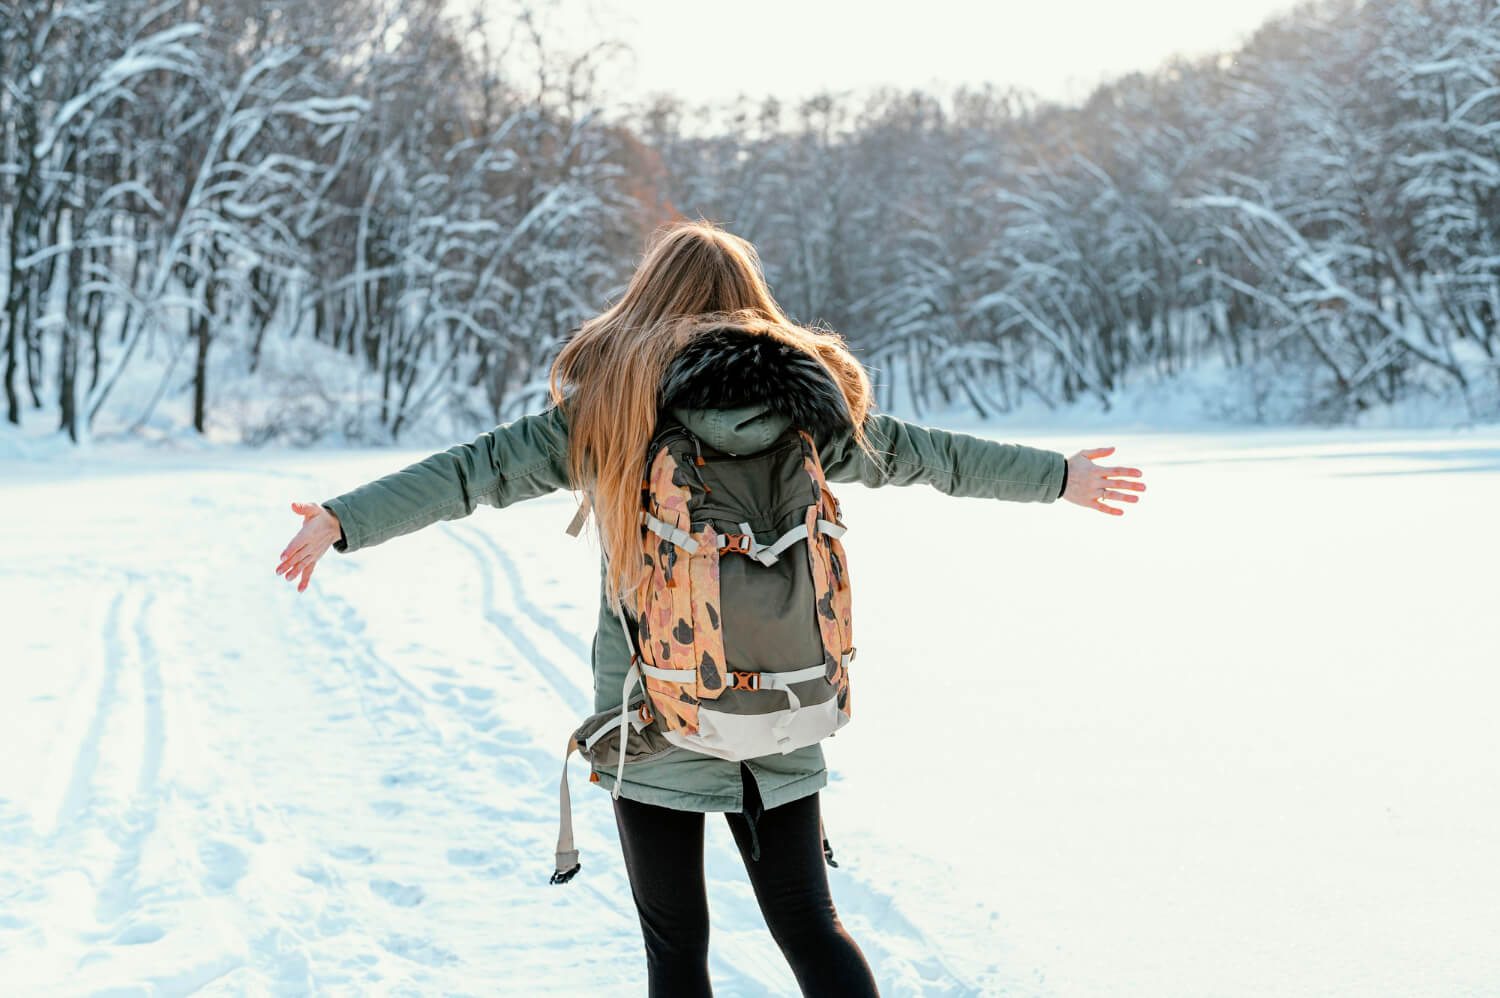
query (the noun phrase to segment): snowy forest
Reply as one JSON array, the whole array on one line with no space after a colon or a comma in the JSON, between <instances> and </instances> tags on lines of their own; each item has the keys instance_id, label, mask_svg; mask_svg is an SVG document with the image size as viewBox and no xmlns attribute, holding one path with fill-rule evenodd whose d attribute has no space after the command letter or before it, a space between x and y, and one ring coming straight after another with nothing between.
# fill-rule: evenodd
<instances>
[{"instance_id":1,"label":"snowy forest","mask_svg":"<svg viewBox=\"0 0 1500 998\"><path fill-rule=\"evenodd\" d=\"M1452 399L1469 420L1500 419L1500 6L1495 0L1337 0L1307 4L1263 26L1237 51L1112 80L1075 107L992 86L929 92L827 93L792 106L754 95L711 108L668 97L624 106L597 82L617 46L553 47L543 10L518 5L482 24L435 0L13 0L0 7L0 306L7 422L50 421L71 439L146 426L172 406L201 434L216 430L247 441L392 440L426 421L481 428L542 403L546 370L561 341L621 289L650 232L671 218L710 218L757 245L774 292L795 318L837 329L878 373L882 405L966 411L983 418L1032 406L1045 410L1208 367L1224 372L1236 419L1335 423L1414 398Z\"/></svg>"}]
</instances>

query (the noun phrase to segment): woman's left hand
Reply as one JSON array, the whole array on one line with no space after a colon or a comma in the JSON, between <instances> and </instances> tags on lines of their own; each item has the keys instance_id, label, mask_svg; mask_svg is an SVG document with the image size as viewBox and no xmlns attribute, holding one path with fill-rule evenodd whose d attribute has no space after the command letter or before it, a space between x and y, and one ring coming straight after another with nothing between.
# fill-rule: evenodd
<instances>
[{"instance_id":1,"label":"woman's left hand","mask_svg":"<svg viewBox=\"0 0 1500 998\"><path fill-rule=\"evenodd\" d=\"M1146 491L1143 482L1126 480L1133 478L1138 479L1143 475L1139 469L1120 467L1102 467L1094 463L1094 459L1108 456L1114 452L1114 446L1082 450L1068 459L1068 480L1062 498L1078 505L1116 516L1123 515L1124 509L1106 504L1110 502L1135 503L1139 501L1138 493Z\"/></svg>"}]
</instances>

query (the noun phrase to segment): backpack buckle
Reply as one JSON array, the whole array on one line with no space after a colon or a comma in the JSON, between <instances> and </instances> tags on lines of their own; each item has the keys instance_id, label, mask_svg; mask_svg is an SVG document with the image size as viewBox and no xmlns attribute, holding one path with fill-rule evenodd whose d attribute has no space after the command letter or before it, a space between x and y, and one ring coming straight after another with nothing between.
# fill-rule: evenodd
<instances>
[{"instance_id":1,"label":"backpack buckle","mask_svg":"<svg viewBox=\"0 0 1500 998\"><path fill-rule=\"evenodd\" d=\"M760 674L753 672L730 671L731 684L728 688L732 690L758 691L760 687Z\"/></svg>"},{"instance_id":2,"label":"backpack buckle","mask_svg":"<svg viewBox=\"0 0 1500 998\"><path fill-rule=\"evenodd\" d=\"M723 535L725 542L724 551L745 554L750 554L753 537L749 534L729 534Z\"/></svg>"}]
</instances>

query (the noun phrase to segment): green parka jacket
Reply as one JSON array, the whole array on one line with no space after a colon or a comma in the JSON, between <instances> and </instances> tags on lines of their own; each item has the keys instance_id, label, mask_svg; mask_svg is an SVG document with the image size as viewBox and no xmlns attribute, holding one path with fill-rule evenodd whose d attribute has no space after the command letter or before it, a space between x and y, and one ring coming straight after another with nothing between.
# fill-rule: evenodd
<instances>
[{"instance_id":1,"label":"green parka jacket","mask_svg":"<svg viewBox=\"0 0 1500 998\"><path fill-rule=\"evenodd\" d=\"M470 515L480 503L500 507L570 487L567 469L568 427L563 410L555 406L509 423L322 503L338 517L344 533L334 549L349 554L436 522ZM826 479L831 483L857 482L867 486L927 484L948 495L1049 503L1059 497L1065 478L1065 458L1059 453L916 425L887 415L871 415L864 426L874 456L863 453L847 430L816 440ZM628 768L620 796L643 802L692 811L742 811L741 764L680 749ZM764 403L728 409L674 409L671 414L713 448L736 454L755 453L779 437L791 423ZM766 809L815 793L827 783L827 772L820 744L747 761ZM592 659L595 710L618 709L630 652L618 620L604 599L601 570L601 597ZM600 787L613 789L614 771L596 770ZM877 539L861 541L868 551L879 551Z\"/></svg>"}]
</instances>

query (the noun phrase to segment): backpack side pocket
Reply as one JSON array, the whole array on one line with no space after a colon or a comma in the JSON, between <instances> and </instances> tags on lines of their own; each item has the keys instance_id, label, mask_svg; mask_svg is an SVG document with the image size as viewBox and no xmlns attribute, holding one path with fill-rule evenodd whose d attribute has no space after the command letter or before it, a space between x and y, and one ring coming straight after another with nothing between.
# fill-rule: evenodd
<instances>
[{"instance_id":1,"label":"backpack side pocket","mask_svg":"<svg viewBox=\"0 0 1500 998\"><path fill-rule=\"evenodd\" d=\"M844 528L838 503L827 485L814 443L809 435L803 432L804 466L812 481L818 497L807 513L808 553L816 597L816 615L824 644L828 681L836 687L838 705L845 715L852 716L848 662L853 654L852 629L852 591L846 554L840 538ZM831 524L835 529L830 533L819 528L819 520Z\"/></svg>"},{"instance_id":2,"label":"backpack side pocket","mask_svg":"<svg viewBox=\"0 0 1500 998\"><path fill-rule=\"evenodd\" d=\"M661 448L649 468L642 531L642 552L648 575L639 593L639 641L643 678L654 710L669 730L691 733L697 731L698 673L695 659L691 561L700 548L691 535L688 488L678 484L677 465L668 448Z\"/></svg>"},{"instance_id":3,"label":"backpack side pocket","mask_svg":"<svg viewBox=\"0 0 1500 998\"><path fill-rule=\"evenodd\" d=\"M728 685L725 678L726 662L721 616L720 589L720 558L719 535L710 523L696 538L698 546L689 563L693 633L694 666L697 671L697 683L694 693L699 699L716 699Z\"/></svg>"}]
</instances>

